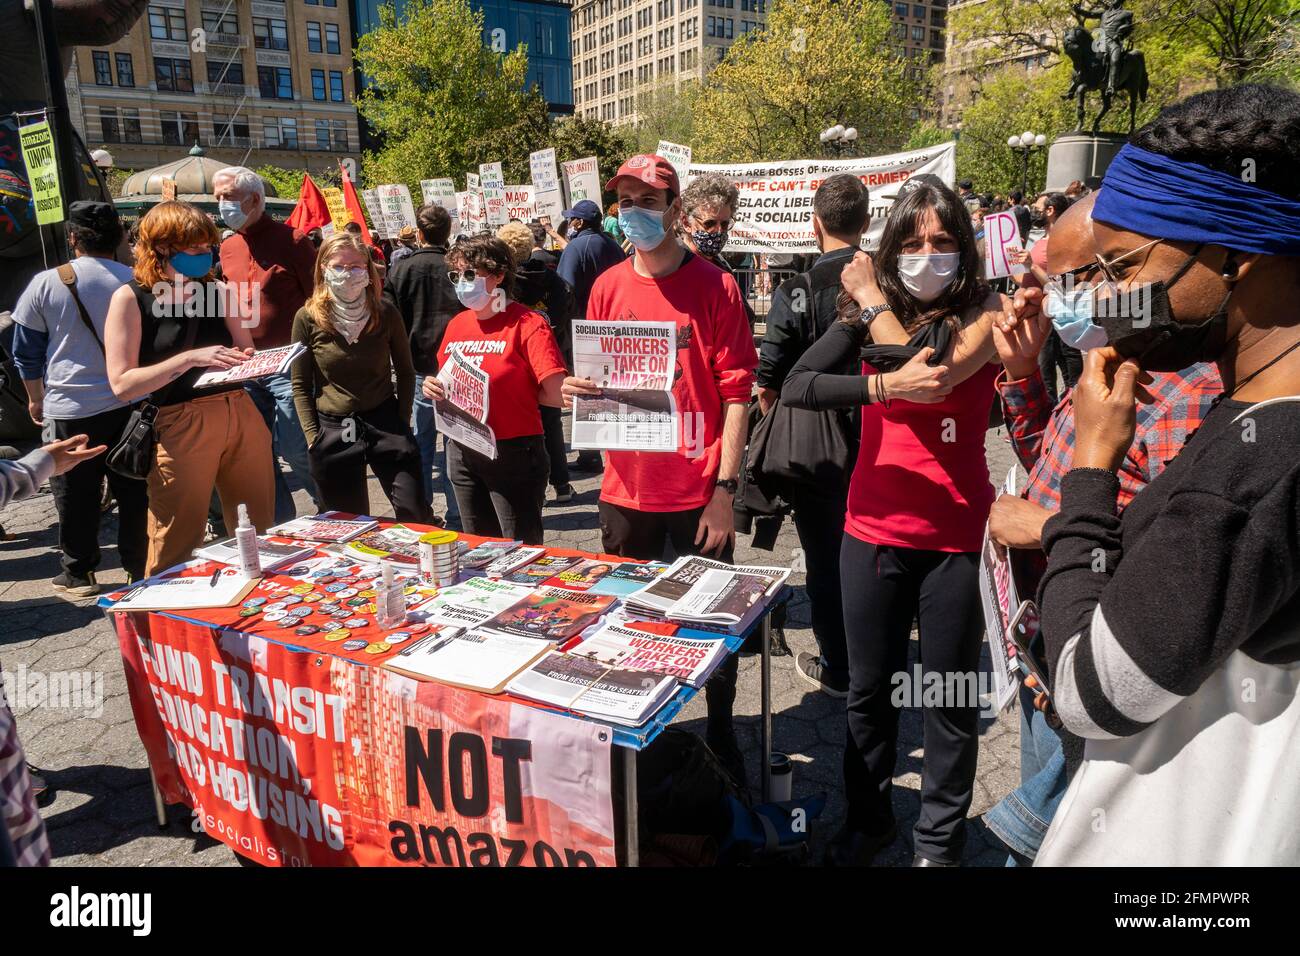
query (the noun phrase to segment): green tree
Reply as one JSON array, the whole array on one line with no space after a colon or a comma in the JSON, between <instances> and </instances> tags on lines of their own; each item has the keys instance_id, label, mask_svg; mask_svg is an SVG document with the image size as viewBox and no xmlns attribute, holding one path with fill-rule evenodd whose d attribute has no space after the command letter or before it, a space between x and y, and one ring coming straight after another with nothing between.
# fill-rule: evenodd
<instances>
[{"instance_id":1,"label":"green tree","mask_svg":"<svg viewBox=\"0 0 1300 956\"><path fill-rule=\"evenodd\" d=\"M835 122L858 127L860 152L868 155L897 149L912 126L911 112L920 102L919 80L894 45L890 8L883 3L824 0L774 0L765 29L738 39L704 82L695 101L693 152L702 162L780 160L820 155L823 148L817 135Z\"/></svg>"},{"instance_id":2,"label":"green tree","mask_svg":"<svg viewBox=\"0 0 1300 956\"><path fill-rule=\"evenodd\" d=\"M916 150L938 145L953 140L953 133L949 130L942 128L932 121L925 120L918 123L912 130L902 145L903 150Z\"/></svg>"},{"instance_id":3,"label":"green tree","mask_svg":"<svg viewBox=\"0 0 1300 956\"><path fill-rule=\"evenodd\" d=\"M638 151L629 130L623 129L597 119L574 116L559 120L552 125L549 136L549 141L536 148L543 148L547 145L555 146L557 163L592 156L596 156L602 184L613 176L623 161Z\"/></svg>"},{"instance_id":4,"label":"green tree","mask_svg":"<svg viewBox=\"0 0 1300 956\"><path fill-rule=\"evenodd\" d=\"M691 146L693 139L699 85L697 81L675 82L668 80L663 82L645 85L636 93L636 110L638 121L632 134L636 153L654 153L660 140Z\"/></svg>"},{"instance_id":5,"label":"green tree","mask_svg":"<svg viewBox=\"0 0 1300 956\"><path fill-rule=\"evenodd\" d=\"M450 176L463 183L465 173L486 162L503 161L507 181L527 181L527 152L544 144L549 127L544 100L536 88L527 84L527 53L523 45L502 54L483 44L483 14L474 10L466 0L407 0L400 22L391 6L380 7L381 27L362 36L356 49L357 63L369 82L356 98L359 112L384 143L379 150L365 153L361 177L368 186L384 183L405 183L417 196L422 178Z\"/></svg>"}]
</instances>

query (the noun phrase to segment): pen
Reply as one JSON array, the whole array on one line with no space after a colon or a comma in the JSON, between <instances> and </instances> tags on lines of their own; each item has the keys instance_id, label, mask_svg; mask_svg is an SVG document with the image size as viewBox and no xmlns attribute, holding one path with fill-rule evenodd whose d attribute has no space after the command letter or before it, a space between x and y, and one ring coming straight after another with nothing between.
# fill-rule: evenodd
<instances>
[{"instance_id":1,"label":"pen","mask_svg":"<svg viewBox=\"0 0 1300 956\"><path fill-rule=\"evenodd\" d=\"M209 585L211 587L215 587L217 583L219 576L221 573L221 569L219 566L213 573L210 580Z\"/></svg>"}]
</instances>

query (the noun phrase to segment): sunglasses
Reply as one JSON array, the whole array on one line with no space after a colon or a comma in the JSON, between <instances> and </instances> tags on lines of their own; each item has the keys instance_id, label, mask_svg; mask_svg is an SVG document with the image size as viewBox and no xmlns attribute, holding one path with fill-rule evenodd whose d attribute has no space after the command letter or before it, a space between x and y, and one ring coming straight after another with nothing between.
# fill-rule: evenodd
<instances>
[{"instance_id":1,"label":"sunglasses","mask_svg":"<svg viewBox=\"0 0 1300 956\"><path fill-rule=\"evenodd\" d=\"M454 285L458 284L463 276L465 282L473 282L477 277L477 273L473 268L468 268L462 272L456 271L450 271L447 273L449 281Z\"/></svg>"}]
</instances>

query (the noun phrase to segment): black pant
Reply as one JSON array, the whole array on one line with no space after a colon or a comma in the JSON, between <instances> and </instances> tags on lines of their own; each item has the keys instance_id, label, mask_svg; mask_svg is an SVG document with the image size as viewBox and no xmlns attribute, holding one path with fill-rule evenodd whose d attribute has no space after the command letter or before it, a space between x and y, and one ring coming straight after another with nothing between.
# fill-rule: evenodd
<instances>
[{"instance_id":1,"label":"black pant","mask_svg":"<svg viewBox=\"0 0 1300 956\"><path fill-rule=\"evenodd\" d=\"M1054 405L1059 401L1060 393L1056 387L1058 367L1066 389L1073 388L1082 373L1083 361L1081 351L1063 343L1056 330L1052 329L1039 354L1039 365L1050 401Z\"/></svg>"},{"instance_id":2,"label":"black pant","mask_svg":"<svg viewBox=\"0 0 1300 956\"><path fill-rule=\"evenodd\" d=\"M840 555L846 509L846 497L833 495L821 496L805 491L792 494L793 516L803 554L806 576L805 589L809 598L813 632L826 667L844 675L848 667L843 605L841 594Z\"/></svg>"},{"instance_id":3,"label":"black pant","mask_svg":"<svg viewBox=\"0 0 1300 956\"><path fill-rule=\"evenodd\" d=\"M320 435L309 449L310 473L319 490L321 510L337 510L359 514L369 514L370 506L366 477L367 464L377 477L398 521L429 522L430 512L425 496L418 449L408 423L400 414L395 396L374 409L341 417L318 412Z\"/></svg>"},{"instance_id":4,"label":"black pant","mask_svg":"<svg viewBox=\"0 0 1300 956\"><path fill-rule=\"evenodd\" d=\"M558 489L570 485L570 478L567 460L567 449L563 431L563 409L556 407L541 405L540 409L543 426L546 449L550 460L550 468L549 481L551 486Z\"/></svg>"},{"instance_id":5,"label":"black pant","mask_svg":"<svg viewBox=\"0 0 1300 956\"><path fill-rule=\"evenodd\" d=\"M542 513L549 469L548 455L542 434L497 441L497 459L491 459L454 441L447 441L447 469L455 494L464 530L470 534L516 539L531 545L541 545L543 541Z\"/></svg>"},{"instance_id":6,"label":"black pant","mask_svg":"<svg viewBox=\"0 0 1300 956\"><path fill-rule=\"evenodd\" d=\"M896 674L907 677L902 686L912 688L911 703L921 701L926 682L917 683L907 669L909 638L913 620L919 617L920 656L923 673L944 674L944 698L939 706L923 706L923 761L920 815L914 830L915 851L939 862L958 862L964 846L966 814L971 803L977 756L979 702L976 688L983 622L978 590L978 555L871 545L847 534L843 538L841 567L850 678L847 706L848 728L844 767L849 826L876 834L888 828L893 820L891 797L900 709L895 703Z\"/></svg>"},{"instance_id":7,"label":"black pant","mask_svg":"<svg viewBox=\"0 0 1300 956\"><path fill-rule=\"evenodd\" d=\"M703 507L677 512L644 512L611 504L601 500L598 504L602 535L602 549L605 553L646 561L664 561L668 544L676 556L700 554L695 539ZM738 660L735 654L729 656L707 682L705 687L707 710L707 737L714 738L731 734L738 671ZM734 563L734 543L728 543L721 555L708 555L727 564Z\"/></svg>"},{"instance_id":8,"label":"black pant","mask_svg":"<svg viewBox=\"0 0 1300 956\"><path fill-rule=\"evenodd\" d=\"M106 469L106 453L84 461L65 474L52 477L50 483L60 524L59 531L63 570L71 577L84 578L99 567L101 556L99 541L102 482L105 476L118 505L118 548L122 566L133 581L143 578L147 559L148 494L146 481L125 478ZM105 444L111 449L120 438L131 410L125 407L85 418L47 421L43 438L47 442L86 433L89 447Z\"/></svg>"}]
</instances>

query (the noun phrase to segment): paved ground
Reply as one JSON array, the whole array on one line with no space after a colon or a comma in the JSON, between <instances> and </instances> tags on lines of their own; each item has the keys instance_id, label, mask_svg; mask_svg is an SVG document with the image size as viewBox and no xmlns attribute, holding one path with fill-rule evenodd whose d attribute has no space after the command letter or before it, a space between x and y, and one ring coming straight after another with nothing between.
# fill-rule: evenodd
<instances>
[{"instance_id":1,"label":"paved ground","mask_svg":"<svg viewBox=\"0 0 1300 956\"><path fill-rule=\"evenodd\" d=\"M58 795L44 812L57 865L238 865L238 857L223 845L191 829L187 811L170 807L170 825L161 831L156 825L145 755L134 728L115 636L92 601L68 602L52 595L47 582L59 572L56 517L49 491L7 509L2 520L13 540L0 543L0 658L7 670L90 671L103 675L102 711L15 706L20 732L30 760L44 769ZM838 786L844 727L843 704L820 693L801 680L789 656L773 661L774 745L793 758L795 795L827 790L828 808L814 835L815 859L845 810ZM979 762L965 864L1000 867L1006 852L978 818L1015 785L1018 774L1018 718L1014 711L995 721L981 720ZM902 716L894 802L901 836L877 861L885 865L907 865L911 860L910 830L918 814L922 746L920 712L908 709ZM547 509L548 542L597 551L600 537L595 507L598 480L591 476L576 483L573 503ZM760 666L757 654L741 658L736 720L753 788L759 787ZM814 650L802 575L796 573L787 636L792 651ZM787 521L774 552L755 551L742 541L737 560L790 565L799 542ZM995 478L1006 474L1013 458L1001 430L988 433L989 463ZM114 547L108 545L99 579L106 584L125 582ZM702 730L705 708L702 694L678 718L685 727ZM392 513L373 479L370 494L379 515ZM116 520L110 516L101 540L114 541ZM310 499L300 490L300 511L307 511Z\"/></svg>"}]
</instances>

